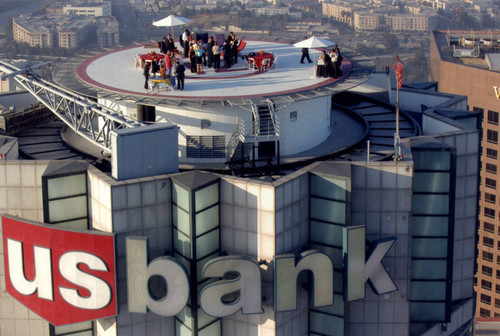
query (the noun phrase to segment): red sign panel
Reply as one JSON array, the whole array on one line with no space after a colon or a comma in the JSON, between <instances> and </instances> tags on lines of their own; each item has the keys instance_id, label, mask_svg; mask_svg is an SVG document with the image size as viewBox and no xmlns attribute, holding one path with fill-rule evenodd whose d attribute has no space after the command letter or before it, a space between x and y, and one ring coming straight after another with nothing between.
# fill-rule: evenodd
<instances>
[{"instance_id":1,"label":"red sign panel","mask_svg":"<svg viewBox=\"0 0 500 336\"><path fill-rule=\"evenodd\" d=\"M90 231L82 232L67 230L47 225L30 223L20 219L2 216L3 243L7 292L31 310L56 326L92 320L117 315L115 250L113 234Z\"/></svg>"}]
</instances>

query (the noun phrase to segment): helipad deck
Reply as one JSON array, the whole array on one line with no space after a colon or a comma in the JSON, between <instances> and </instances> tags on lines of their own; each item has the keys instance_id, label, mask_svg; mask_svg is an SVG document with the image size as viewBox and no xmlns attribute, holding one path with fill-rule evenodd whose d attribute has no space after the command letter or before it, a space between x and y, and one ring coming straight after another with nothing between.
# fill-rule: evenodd
<instances>
[{"instance_id":1,"label":"helipad deck","mask_svg":"<svg viewBox=\"0 0 500 336\"><path fill-rule=\"evenodd\" d=\"M223 69L217 71L212 68L204 67L204 74L199 75L191 73L187 64L185 84L184 91L168 91L164 89L152 92L144 88L144 76L141 68L135 68L135 55L148 53L152 50L142 46L135 46L119 49L87 59L77 68L77 74L80 79L89 84L104 90L123 94L140 95L156 97L206 99L267 97L308 90L327 85L342 79L315 77L313 64L300 64L301 49L296 48L291 44L275 42L244 40L248 43L242 53L265 51L273 53L277 59L277 66L268 71L263 72L245 68L243 60L239 59L239 63L227 70ZM350 61L344 56L343 65L343 76L348 75L352 67ZM310 50L311 60L314 56L314 51ZM318 49L315 53L317 58L321 52ZM190 60L185 59L185 63Z\"/></svg>"}]
</instances>

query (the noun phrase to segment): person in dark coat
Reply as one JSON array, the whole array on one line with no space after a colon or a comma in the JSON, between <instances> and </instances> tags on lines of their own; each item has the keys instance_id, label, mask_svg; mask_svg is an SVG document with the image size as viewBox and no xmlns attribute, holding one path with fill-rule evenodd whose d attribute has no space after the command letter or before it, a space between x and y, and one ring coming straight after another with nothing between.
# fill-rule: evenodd
<instances>
[{"instance_id":1,"label":"person in dark coat","mask_svg":"<svg viewBox=\"0 0 500 336\"><path fill-rule=\"evenodd\" d=\"M313 63L312 62L310 58L308 48L302 48L302 54L301 58L300 63L304 63L304 59L306 58L307 59L309 63ZM307 40L307 37L304 37L304 40Z\"/></svg>"},{"instance_id":2,"label":"person in dark coat","mask_svg":"<svg viewBox=\"0 0 500 336\"><path fill-rule=\"evenodd\" d=\"M213 64L214 63L213 50L214 41L212 36L210 36L206 45L207 67L208 65L209 69Z\"/></svg>"},{"instance_id":3,"label":"person in dark coat","mask_svg":"<svg viewBox=\"0 0 500 336\"><path fill-rule=\"evenodd\" d=\"M231 49L231 45L228 40L227 38L224 42L223 48L224 54L224 61L225 65L224 65L226 69L229 69L231 65L232 56Z\"/></svg>"},{"instance_id":4,"label":"person in dark coat","mask_svg":"<svg viewBox=\"0 0 500 336\"><path fill-rule=\"evenodd\" d=\"M176 61L176 66L175 75L177 79L177 89L179 90L183 90L184 88L185 69L184 65L182 63L181 65L179 61Z\"/></svg>"},{"instance_id":5,"label":"person in dark coat","mask_svg":"<svg viewBox=\"0 0 500 336\"><path fill-rule=\"evenodd\" d=\"M168 52L169 51L174 52L175 48L175 44L173 39L169 33L167 36L166 44Z\"/></svg>"},{"instance_id":6,"label":"person in dark coat","mask_svg":"<svg viewBox=\"0 0 500 336\"><path fill-rule=\"evenodd\" d=\"M163 40L161 42L161 52L164 54L166 54L168 50L168 42L167 37L163 37Z\"/></svg>"},{"instance_id":7,"label":"person in dark coat","mask_svg":"<svg viewBox=\"0 0 500 336\"><path fill-rule=\"evenodd\" d=\"M145 78L145 82L144 87L146 89L150 88L148 86L148 83L150 75L150 68L149 63L145 63L143 74Z\"/></svg>"},{"instance_id":8,"label":"person in dark coat","mask_svg":"<svg viewBox=\"0 0 500 336\"><path fill-rule=\"evenodd\" d=\"M238 51L239 41L234 34L234 33L231 32L230 34L231 38L230 44L231 44L232 62L234 64L238 63L237 62L238 56Z\"/></svg>"}]
</instances>

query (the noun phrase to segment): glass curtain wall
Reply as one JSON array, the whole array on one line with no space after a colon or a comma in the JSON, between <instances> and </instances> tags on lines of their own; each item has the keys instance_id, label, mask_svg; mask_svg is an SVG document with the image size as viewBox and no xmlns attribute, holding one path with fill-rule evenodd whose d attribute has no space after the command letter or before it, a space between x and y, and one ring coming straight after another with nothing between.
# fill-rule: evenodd
<instances>
[{"instance_id":1,"label":"glass curtain wall","mask_svg":"<svg viewBox=\"0 0 500 336\"><path fill-rule=\"evenodd\" d=\"M413 194L413 201L411 259L410 311L410 322L450 322L450 316L452 277L454 205L455 153L453 149L435 145L433 146L419 146L412 148L414 161Z\"/></svg>"},{"instance_id":2,"label":"glass curtain wall","mask_svg":"<svg viewBox=\"0 0 500 336\"><path fill-rule=\"evenodd\" d=\"M334 305L321 308L311 308L309 314L309 327L310 335L321 336L344 335L345 304L343 297L343 230L350 222L350 199L351 183L350 178L321 174L311 173L310 178L310 247L318 250L329 255L333 262L335 270L334 283Z\"/></svg>"},{"instance_id":3,"label":"glass curtain wall","mask_svg":"<svg viewBox=\"0 0 500 336\"><path fill-rule=\"evenodd\" d=\"M47 168L42 177L42 189L44 220L45 224L51 224L65 228L80 230L87 230L89 221L88 216L88 205L87 166L77 162L67 163L53 162ZM94 335L92 321L91 321L62 326L56 326L50 325L50 336L67 335L90 336Z\"/></svg>"},{"instance_id":4,"label":"glass curtain wall","mask_svg":"<svg viewBox=\"0 0 500 336\"><path fill-rule=\"evenodd\" d=\"M191 283L190 288L190 297L186 306L175 318L175 336L221 336L221 319L208 316L200 307L199 295L200 289L206 285L209 280L202 277L203 266L210 259L220 256L219 188L219 178L207 173L195 171L173 177L172 200L172 212L174 256L183 263L189 275Z\"/></svg>"}]
</instances>

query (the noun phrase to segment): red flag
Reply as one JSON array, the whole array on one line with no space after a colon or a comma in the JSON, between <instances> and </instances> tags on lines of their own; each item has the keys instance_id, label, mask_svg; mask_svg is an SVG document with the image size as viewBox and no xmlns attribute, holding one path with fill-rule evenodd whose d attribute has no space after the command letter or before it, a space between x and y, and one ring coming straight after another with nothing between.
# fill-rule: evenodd
<instances>
[{"instance_id":1,"label":"red flag","mask_svg":"<svg viewBox=\"0 0 500 336\"><path fill-rule=\"evenodd\" d=\"M399 62L399 57L397 57L397 61L394 65L395 74L398 82L398 88L401 88L402 86L402 76L403 66L401 62Z\"/></svg>"}]
</instances>

